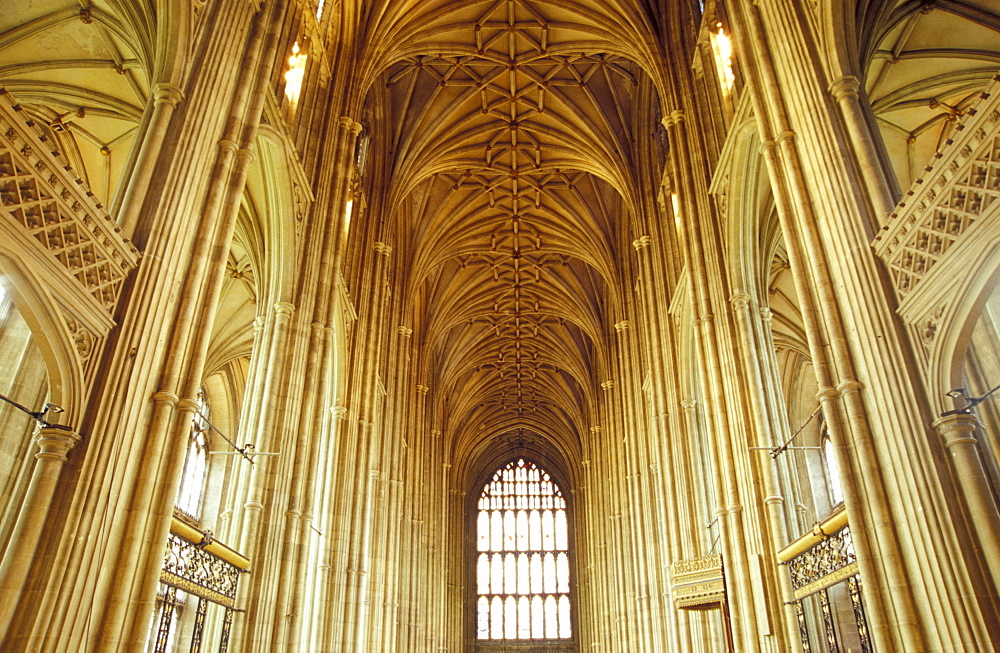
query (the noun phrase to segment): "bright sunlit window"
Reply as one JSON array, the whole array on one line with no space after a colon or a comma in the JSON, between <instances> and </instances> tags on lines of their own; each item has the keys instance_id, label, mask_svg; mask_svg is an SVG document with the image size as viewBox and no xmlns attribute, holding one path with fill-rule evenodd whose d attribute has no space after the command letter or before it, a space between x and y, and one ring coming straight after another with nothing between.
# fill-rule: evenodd
<instances>
[{"instance_id":1,"label":"bright sunlit window","mask_svg":"<svg viewBox=\"0 0 1000 653\"><path fill-rule=\"evenodd\" d=\"M285 81L285 95L292 104L296 104L300 96L307 58L306 54L300 52L300 47L297 41L293 44L292 53L288 60L288 68L284 75Z\"/></svg>"},{"instance_id":2,"label":"bright sunlit window","mask_svg":"<svg viewBox=\"0 0 1000 653\"><path fill-rule=\"evenodd\" d=\"M519 459L498 470L484 487L478 503L477 530L477 640L494 640L569 639L572 635L570 613L568 531L565 499L550 475L529 461Z\"/></svg>"},{"instance_id":3,"label":"bright sunlit window","mask_svg":"<svg viewBox=\"0 0 1000 653\"><path fill-rule=\"evenodd\" d=\"M843 502L844 498L839 467L834 446L828 435L824 436L822 444L822 454L828 481L828 487L831 500L835 505Z\"/></svg>"},{"instance_id":4,"label":"bright sunlit window","mask_svg":"<svg viewBox=\"0 0 1000 653\"><path fill-rule=\"evenodd\" d=\"M207 423L208 408L203 392L199 392L197 399L198 405L198 412L193 419L189 439L188 447L185 458L181 482L175 502L176 507L191 517L199 520L206 479L208 450Z\"/></svg>"},{"instance_id":5,"label":"bright sunlit window","mask_svg":"<svg viewBox=\"0 0 1000 653\"><path fill-rule=\"evenodd\" d=\"M724 93L727 94L731 92L735 79L732 62L732 57L733 53L731 41L721 23L716 23L715 29L712 33L711 40L716 62L721 86Z\"/></svg>"}]
</instances>

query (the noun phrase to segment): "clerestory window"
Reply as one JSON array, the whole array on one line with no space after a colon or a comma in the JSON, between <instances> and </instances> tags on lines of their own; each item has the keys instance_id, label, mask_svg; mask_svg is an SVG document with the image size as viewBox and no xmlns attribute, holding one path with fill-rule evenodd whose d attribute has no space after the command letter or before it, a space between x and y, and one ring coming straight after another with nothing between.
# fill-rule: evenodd
<instances>
[{"instance_id":1,"label":"clerestory window","mask_svg":"<svg viewBox=\"0 0 1000 653\"><path fill-rule=\"evenodd\" d=\"M727 96L731 93L735 80L735 76L733 68L733 48L731 40L721 21L717 21L710 33L711 42L716 64L719 80L723 95Z\"/></svg>"},{"instance_id":2,"label":"clerestory window","mask_svg":"<svg viewBox=\"0 0 1000 653\"><path fill-rule=\"evenodd\" d=\"M844 497L840 470L834 445L831 440L824 427L824 433L822 439L822 456L827 483L828 491L831 501L835 506L844 502Z\"/></svg>"},{"instance_id":3,"label":"clerestory window","mask_svg":"<svg viewBox=\"0 0 1000 653\"><path fill-rule=\"evenodd\" d=\"M498 470L483 488L478 502L476 575L477 579L476 630L478 640L545 640L570 639L572 635L569 571L569 544L566 503L561 491L549 474L530 461L518 459Z\"/></svg>"},{"instance_id":4,"label":"clerestory window","mask_svg":"<svg viewBox=\"0 0 1000 653\"><path fill-rule=\"evenodd\" d=\"M184 461L181 481L174 506L190 517L196 520L200 519L207 474L208 452L208 406L203 390L197 394L198 411L192 421L188 445Z\"/></svg>"}]
</instances>

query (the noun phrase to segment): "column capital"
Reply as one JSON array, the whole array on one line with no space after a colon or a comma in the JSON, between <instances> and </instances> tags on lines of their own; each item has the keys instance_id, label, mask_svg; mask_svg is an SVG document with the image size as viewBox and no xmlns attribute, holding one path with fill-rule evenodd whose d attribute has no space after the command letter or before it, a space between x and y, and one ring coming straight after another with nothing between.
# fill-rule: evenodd
<instances>
[{"instance_id":1,"label":"column capital","mask_svg":"<svg viewBox=\"0 0 1000 653\"><path fill-rule=\"evenodd\" d=\"M362 125L358 122L347 116L341 116L339 120L341 127L349 131L356 136L362 129Z\"/></svg>"},{"instance_id":2,"label":"column capital","mask_svg":"<svg viewBox=\"0 0 1000 653\"><path fill-rule=\"evenodd\" d=\"M200 407L196 399L183 398L177 401L176 408L181 411L186 411L197 412Z\"/></svg>"},{"instance_id":3,"label":"column capital","mask_svg":"<svg viewBox=\"0 0 1000 653\"><path fill-rule=\"evenodd\" d=\"M174 393L163 390L155 393L151 396L151 400L155 403L163 404L167 404L175 407L180 398Z\"/></svg>"},{"instance_id":4,"label":"column capital","mask_svg":"<svg viewBox=\"0 0 1000 653\"><path fill-rule=\"evenodd\" d=\"M609 379L610 380L606 380L601 383L601 388L607 391L611 390L614 386L614 381Z\"/></svg>"},{"instance_id":5,"label":"column capital","mask_svg":"<svg viewBox=\"0 0 1000 653\"><path fill-rule=\"evenodd\" d=\"M397 327L397 331L401 336L406 337L410 337L413 333L413 329L402 325Z\"/></svg>"},{"instance_id":6,"label":"column capital","mask_svg":"<svg viewBox=\"0 0 1000 653\"><path fill-rule=\"evenodd\" d=\"M415 388L418 394L425 395L429 392L429 387L425 385L421 384L417 384Z\"/></svg>"},{"instance_id":7,"label":"column capital","mask_svg":"<svg viewBox=\"0 0 1000 653\"><path fill-rule=\"evenodd\" d=\"M786 130L779 133L775 139L775 143L780 146L787 141L793 143L795 139L796 133L792 130Z\"/></svg>"},{"instance_id":8,"label":"column capital","mask_svg":"<svg viewBox=\"0 0 1000 653\"><path fill-rule=\"evenodd\" d=\"M184 98L184 94L181 88L168 83L159 83L154 86L153 93L154 104L168 104L174 109Z\"/></svg>"},{"instance_id":9,"label":"column capital","mask_svg":"<svg viewBox=\"0 0 1000 653\"><path fill-rule=\"evenodd\" d=\"M621 333L627 331L630 325L629 320L622 320L614 324L614 329L615 327L616 332Z\"/></svg>"},{"instance_id":10,"label":"column capital","mask_svg":"<svg viewBox=\"0 0 1000 653\"><path fill-rule=\"evenodd\" d=\"M385 256L389 256L392 252L392 246L380 241L374 243L374 248L376 252Z\"/></svg>"},{"instance_id":11,"label":"column capital","mask_svg":"<svg viewBox=\"0 0 1000 653\"><path fill-rule=\"evenodd\" d=\"M236 157L241 160L247 164L253 163L255 159L255 155L251 149L247 148L241 148L236 151Z\"/></svg>"},{"instance_id":12,"label":"column capital","mask_svg":"<svg viewBox=\"0 0 1000 653\"><path fill-rule=\"evenodd\" d=\"M838 392L833 388L828 387L822 389L818 391L816 395L816 399L822 403L837 398Z\"/></svg>"},{"instance_id":13,"label":"column capital","mask_svg":"<svg viewBox=\"0 0 1000 653\"><path fill-rule=\"evenodd\" d=\"M751 300L750 295L744 292L736 292L730 298L730 302L735 310L745 310L750 306Z\"/></svg>"},{"instance_id":14,"label":"column capital","mask_svg":"<svg viewBox=\"0 0 1000 653\"><path fill-rule=\"evenodd\" d=\"M633 247L638 251L639 251L650 246L651 240L650 236L644 235L636 239L632 243Z\"/></svg>"},{"instance_id":15,"label":"column capital","mask_svg":"<svg viewBox=\"0 0 1000 653\"><path fill-rule=\"evenodd\" d=\"M860 392L864 386L860 381L854 380L847 380L837 385L836 389L839 394L843 396L854 393Z\"/></svg>"},{"instance_id":16,"label":"column capital","mask_svg":"<svg viewBox=\"0 0 1000 653\"><path fill-rule=\"evenodd\" d=\"M836 80L830 85L829 90L835 99L840 101L846 98L857 97L860 89L860 82L857 77L846 75Z\"/></svg>"},{"instance_id":17,"label":"column capital","mask_svg":"<svg viewBox=\"0 0 1000 653\"><path fill-rule=\"evenodd\" d=\"M51 425L40 428L34 437L39 449L34 458L41 459L46 458L66 462L69 451L81 440L81 436L68 427L59 425Z\"/></svg>"},{"instance_id":18,"label":"column capital","mask_svg":"<svg viewBox=\"0 0 1000 653\"><path fill-rule=\"evenodd\" d=\"M278 302L274 304L273 309L275 314L283 316L286 315L290 315L294 312L295 308L293 304L286 302Z\"/></svg>"},{"instance_id":19,"label":"column capital","mask_svg":"<svg viewBox=\"0 0 1000 653\"><path fill-rule=\"evenodd\" d=\"M665 128L669 129L674 126L684 121L685 119L684 111L679 109L675 109L661 119L661 122Z\"/></svg>"},{"instance_id":20,"label":"column capital","mask_svg":"<svg viewBox=\"0 0 1000 653\"><path fill-rule=\"evenodd\" d=\"M946 449L961 444L978 444L975 434L979 423L974 415L967 413L958 413L940 417L931 424L943 439Z\"/></svg>"}]
</instances>

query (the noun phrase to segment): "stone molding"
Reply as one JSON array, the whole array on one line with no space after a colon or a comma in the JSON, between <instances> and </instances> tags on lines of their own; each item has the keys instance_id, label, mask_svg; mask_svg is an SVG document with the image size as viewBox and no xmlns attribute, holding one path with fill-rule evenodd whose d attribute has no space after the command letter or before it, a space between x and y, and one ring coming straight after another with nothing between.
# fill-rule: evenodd
<instances>
[{"instance_id":1,"label":"stone molding","mask_svg":"<svg viewBox=\"0 0 1000 653\"><path fill-rule=\"evenodd\" d=\"M888 268L900 305L899 313L910 322L916 322L923 313L921 295L939 296L931 291L916 292L923 287L945 281L941 271L949 253L967 241L966 235L975 224L995 219L1000 209L1000 190L995 183L1000 171L1000 78L996 77L955 128L951 137L905 194L872 244Z\"/></svg>"}]
</instances>

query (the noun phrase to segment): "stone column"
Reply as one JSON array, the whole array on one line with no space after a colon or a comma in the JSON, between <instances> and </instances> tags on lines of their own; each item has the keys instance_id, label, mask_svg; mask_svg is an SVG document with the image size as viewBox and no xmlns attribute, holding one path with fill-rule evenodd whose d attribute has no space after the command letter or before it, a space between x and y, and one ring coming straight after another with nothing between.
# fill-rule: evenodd
<instances>
[{"instance_id":1,"label":"stone column","mask_svg":"<svg viewBox=\"0 0 1000 653\"><path fill-rule=\"evenodd\" d=\"M343 467L343 476L337 481L351 486L351 500L343 516L343 532L345 551L343 571L346 575L343 602L338 618L342 619L341 650L350 651L366 647L369 640L369 595L371 564L373 493L378 475L378 453L381 443L379 424L376 420L377 373L383 347L383 320L385 316L387 287L385 276L393 246L377 240L373 245L368 267L370 272L363 281L359 297L365 311L358 323L350 383L352 387L350 401L357 406L357 418L346 438L356 449L355 468Z\"/></svg>"},{"instance_id":2,"label":"stone column","mask_svg":"<svg viewBox=\"0 0 1000 653\"><path fill-rule=\"evenodd\" d=\"M624 536L621 519L623 507L622 487L623 459L620 443L621 424L620 413L622 403L615 390L616 384L612 378L602 382L604 410L602 416L603 425L600 431L602 454L598 459L601 465L600 477L602 489L606 497L605 510L599 514L604 532L604 557L603 562L606 566L611 588L607 594L611 599L609 639L608 643L612 651L619 647L627 650L632 634L626 626L629 610L627 602L631 583L626 570L628 562L627 551L628 541Z\"/></svg>"},{"instance_id":3,"label":"stone column","mask_svg":"<svg viewBox=\"0 0 1000 653\"><path fill-rule=\"evenodd\" d=\"M36 438L39 450L35 455L36 461L14 529L0 565L0 643L6 638L29 571L36 555L40 535L48 516L51 503L60 474L69 452L80 440L80 436L66 426L50 425L39 428Z\"/></svg>"},{"instance_id":4,"label":"stone column","mask_svg":"<svg viewBox=\"0 0 1000 653\"><path fill-rule=\"evenodd\" d=\"M161 83L154 86L152 110L147 128L143 136L141 146L131 173L130 180L117 215L117 222L128 237L132 237L147 191L154 175L156 161L160 154L167 131L177 105L184 99L184 93L180 88L166 83Z\"/></svg>"},{"instance_id":5,"label":"stone column","mask_svg":"<svg viewBox=\"0 0 1000 653\"><path fill-rule=\"evenodd\" d=\"M961 413L940 417L932 424L943 439L948 452L969 513L971 526L977 537L995 588L1000 588L1000 513L982 460L976 435L980 424L974 415Z\"/></svg>"},{"instance_id":6,"label":"stone column","mask_svg":"<svg viewBox=\"0 0 1000 653\"><path fill-rule=\"evenodd\" d=\"M830 84L830 92L837 101L850 137L849 140L860 164L862 177L876 216L879 220L885 220L896 207L893 198L895 183L889 176L886 168L878 158L873 136L862 106L860 96L860 81L854 76L844 76Z\"/></svg>"},{"instance_id":7,"label":"stone column","mask_svg":"<svg viewBox=\"0 0 1000 653\"><path fill-rule=\"evenodd\" d=\"M318 623L314 630L315 635L312 641L312 651L328 650L333 639L330 615L333 592L330 587L337 577L333 570L336 551L335 525L332 519L327 519L322 548L319 558L319 565L316 581L315 608L313 614ZM333 456L329 456L327 463L325 477L327 487L323 503L326 510L331 514L334 510L332 503L336 495L334 489L337 464ZM344 406L335 406L330 409L333 423L331 427L331 446L335 443L342 430L347 410Z\"/></svg>"},{"instance_id":8,"label":"stone column","mask_svg":"<svg viewBox=\"0 0 1000 653\"><path fill-rule=\"evenodd\" d=\"M678 521L671 523L668 516L679 517L677 498L677 473L670 460L678 434L670 432L667 394L675 382L666 359L673 356L673 342L668 339L658 298L668 295L653 269L651 237L645 234L633 241L640 267L641 295L645 316L646 349L649 360L652 387L650 392L655 423L647 426L646 430L650 437L649 485L653 496L653 511L658 528L648 529L656 555L655 584L651 590L656 617L661 623L654 624L658 647L680 646L680 629L684 615L673 609L669 597L669 561L680 558L680 529Z\"/></svg>"},{"instance_id":9,"label":"stone column","mask_svg":"<svg viewBox=\"0 0 1000 653\"><path fill-rule=\"evenodd\" d=\"M424 524L423 495L425 486L423 480L428 440L426 424L428 386L417 383L415 387L413 418L406 435L410 444L407 454L406 479L408 509L404 516L409 522L407 529L409 535L406 539L406 558L411 568L410 572L403 577L400 598L406 601L405 623L399 638L401 650L420 650L425 609L422 599L425 559L423 542L425 528Z\"/></svg>"},{"instance_id":10,"label":"stone column","mask_svg":"<svg viewBox=\"0 0 1000 653\"><path fill-rule=\"evenodd\" d=\"M690 289L702 389L706 404L706 416L715 459L717 497L726 510L720 519L724 555L727 568L726 580L733 635L736 646L751 651L759 651L764 640L757 614L767 608L756 601L754 574L756 542L754 505L746 503L747 479L743 478L745 448L735 435L729 405L731 400L725 384L727 363L723 347L728 344L726 316L718 320L715 313L716 293L711 278L725 278L725 271L714 255L717 241L710 223L716 221L713 210L699 203L699 185L694 173L702 163L693 159L686 113L678 108L664 122L673 154L671 160L673 178L678 187L678 222L683 253L690 276Z\"/></svg>"},{"instance_id":11,"label":"stone column","mask_svg":"<svg viewBox=\"0 0 1000 653\"><path fill-rule=\"evenodd\" d=\"M781 613L783 630L778 633L781 650L798 649L800 640L797 621L792 603L793 599L789 574L776 572L776 551L789 542L784 511L784 499L781 494L777 476L776 463L763 455L757 471L760 477L772 546L766 550L768 559L766 563L765 576L780 596L783 606ZM767 360L767 356L760 350L754 327L752 300L746 293L735 293L731 299L739 337L739 347L747 374L745 381L748 390L747 395L758 447L772 447L777 445L774 424L777 418L770 406L764 379L766 372L761 366L761 362Z\"/></svg>"},{"instance_id":12,"label":"stone column","mask_svg":"<svg viewBox=\"0 0 1000 653\"><path fill-rule=\"evenodd\" d=\"M648 466L648 449L646 442L648 427L641 418L644 398L637 388L636 377L641 372L634 355L634 346L629 320L622 320L613 325L617 334L618 372L622 387L620 392L621 410L624 424L622 468L619 472L624 479L622 513L627 518L628 556L624 561L632 571L634 594L626 604L630 622L628 629L638 650L654 652L657 648L653 642L653 603L658 604L658 599L651 600L656 583L657 551L647 543L647 537L656 529L647 529L646 525L651 517L650 513L646 470Z\"/></svg>"},{"instance_id":13,"label":"stone column","mask_svg":"<svg viewBox=\"0 0 1000 653\"><path fill-rule=\"evenodd\" d=\"M388 651L395 647L400 609L399 587L404 566L404 553L401 547L403 535L408 530L404 521L407 517L405 509L406 501L404 458L409 446L406 437L413 408L412 395L407 391L415 381L411 354L413 329L404 325L397 325L396 332L399 337L395 339L391 361L397 370L390 393L394 403L386 412L393 417L385 425L390 442L383 450L382 468L386 473L383 498L385 519L380 521L376 550L379 557L381 598L379 616L374 628L380 637L379 646ZM401 309L398 302L392 313L398 316ZM395 293L392 300L399 302L401 294Z\"/></svg>"},{"instance_id":14,"label":"stone column","mask_svg":"<svg viewBox=\"0 0 1000 653\"><path fill-rule=\"evenodd\" d=\"M264 344L268 364L256 385L261 388L258 396L259 406L256 423L248 426L247 439L261 451L273 451L277 443L273 438L278 424L277 415L280 408L280 397L284 389L283 374L286 363L287 343L289 327L295 307L288 303L280 302L273 305L267 331L270 340ZM247 494L239 513L240 529L237 550L255 561L261 546L261 533L265 530L271 516L264 512L269 506L265 501L268 483L276 476L268 468L278 463L265 457L257 460L248 472ZM249 607L243 619L235 620L230 644L234 650L253 647L260 621L261 606L259 599L260 586L265 567L261 561L255 564L255 572L240 584L237 604Z\"/></svg>"},{"instance_id":15,"label":"stone column","mask_svg":"<svg viewBox=\"0 0 1000 653\"><path fill-rule=\"evenodd\" d=\"M703 505L708 493L695 485L693 473L685 467L683 504L682 513L688 520L688 528L684 538L681 559L703 555L712 550L710 523L702 523L698 518L700 513L720 523L726 513L715 492L715 505ZM698 414L698 400L688 397L680 401L683 424L682 446L671 463L680 468L695 464L701 456L709 455L709 466L718 469L711 452L695 446L695 439L700 429ZM703 616L699 619L692 618L687 611L683 611L680 620L687 623L688 628L682 631L679 639L686 647L679 650L693 650L696 641L707 641L713 643L707 650L720 651L729 637L721 630L725 627L725 620L718 620L716 628ZM712 482L702 478L704 484Z\"/></svg>"},{"instance_id":16,"label":"stone column","mask_svg":"<svg viewBox=\"0 0 1000 653\"><path fill-rule=\"evenodd\" d=\"M934 468L941 444L928 436L923 392L911 373L915 354L899 324L886 273L870 245L877 217L866 183L850 150L851 134L822 77L825 35L816 31L802 3L786 0L763 3L742 0L728 5L734 20L737 49L747 62L748 85L763 143L774 148L765 154L797 287L804 287L803 318L817 321L806 325L825 414L845 472L845 500L862 575L870 628L876 648L907 650L955 650L982 646L985 615L967 607L964 597L975 591L964 565L952 563L964 556L946 494L951 483Z\"/></svg>"}]
</instances>

